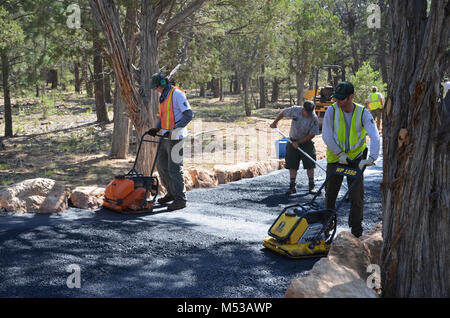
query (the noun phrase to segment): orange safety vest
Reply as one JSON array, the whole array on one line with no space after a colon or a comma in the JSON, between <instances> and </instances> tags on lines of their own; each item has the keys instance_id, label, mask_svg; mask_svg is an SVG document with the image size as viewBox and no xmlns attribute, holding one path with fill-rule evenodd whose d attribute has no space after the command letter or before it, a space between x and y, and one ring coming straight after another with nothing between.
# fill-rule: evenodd
<instances>
[{"instance_id":1,"label":"orange safety vest","mask_svg":"<svg viewBox=\"0 0 450 318\"><path fill-rule=\"evenodd\" d=\"M173 92L177 89L178 89L184 93L184 91L177 87L173 87L169 93L166 99L161 103L159 103L159 114L161 122L161 128L166 130L170 130L174 129L175 125L175 122L173 108L173 98L172 100Z\"/></svg>"}]
</instances>

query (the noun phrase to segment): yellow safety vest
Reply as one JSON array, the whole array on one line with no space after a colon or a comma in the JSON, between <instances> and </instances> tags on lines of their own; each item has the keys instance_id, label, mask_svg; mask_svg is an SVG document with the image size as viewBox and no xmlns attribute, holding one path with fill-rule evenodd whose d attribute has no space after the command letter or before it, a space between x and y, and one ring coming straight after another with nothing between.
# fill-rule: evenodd
<instances>
[{"instance_id":1,"label":"yellow safety vest","mask_svg":"<svg viewBox=\"0 0 450 318\"><path fill-rule=\"evenodd\" d=\"M369 109L371 110L375 110L379 108L382 108L381 100L381 96L380 94L375 92L370 94L369 105Z\"/></svg>"},{"instance_id":2,"label":"yellow safety vest","mask_svg":"<svg viewBox=\"0 0 450 318\"><path fill-rule=\"evenodd\" d=\"M343 112L336 103L332 105L334 109L333 133L333 137L339 148L347 154L351 160L353 160L366 149L366 137L367 133L362 123L362 118L364 107L355 103L354 106L349 136L349 149L346 149L347 139L345 121ZM327 163L335 163L339 161L339 156L330 151L327 146Z\"/></svg>"}]
</instances>

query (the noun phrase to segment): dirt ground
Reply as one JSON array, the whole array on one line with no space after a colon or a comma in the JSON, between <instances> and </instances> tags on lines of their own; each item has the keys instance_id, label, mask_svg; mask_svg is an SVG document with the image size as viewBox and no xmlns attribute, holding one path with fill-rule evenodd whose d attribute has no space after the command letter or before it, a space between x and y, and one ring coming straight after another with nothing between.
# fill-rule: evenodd
<instances>
[{"instance_id":1,"label":"dirt ground","mask_svg":"<svg viewBox=\"0 0 450 318\"><path fill-rule=\"evenodd\" d=\"M69 188L88 185L106 186L114 175L128 172L134 161L136 146L136 136L132 137L129 157L125 159L112 159L109 155L113 124L96 124L95 105L93 98L66 92L57 92L50 100L24 99L13 100L13 138L3 139L0 151L0 188L22 180L40 177L50 178L61 182ZM289 105L273 105L263 109L253 110L252 116L246 117L238 96L226 95L223 101L211 98L188 97L196 118L188 125L190 136L185 145L185 168L194 167L198 169L211 169L218 164L235 164L239 162L264 160L276 157L274 142L282 137L269 126L280 110ZM326 148L320 136L314 138L318 160L324 158ZM4 135L4 113L3 100L0 104L0 132ZM284 119L279 124L280 130L288 134L291 121ZM110 121L113 117L112 105L108 105Z\"/></svg>"}]
</instances>

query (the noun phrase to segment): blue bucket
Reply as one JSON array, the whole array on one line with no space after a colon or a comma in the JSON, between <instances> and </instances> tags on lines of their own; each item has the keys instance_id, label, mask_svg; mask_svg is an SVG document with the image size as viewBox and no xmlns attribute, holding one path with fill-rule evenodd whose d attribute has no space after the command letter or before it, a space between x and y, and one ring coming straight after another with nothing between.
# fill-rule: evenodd
<instances>
[{"instance_id":1,"label":"blue bucket","mask_svg":"<svg viewBox=\"0 0 450 318\"><path fill-rule=\"evenodd\" d=\"M285 158L286 154L286 147L289 142L288 139L284 138L281 139L276 141L275 142L275 150L278 158Z\"/></svg>"}]
</instances>

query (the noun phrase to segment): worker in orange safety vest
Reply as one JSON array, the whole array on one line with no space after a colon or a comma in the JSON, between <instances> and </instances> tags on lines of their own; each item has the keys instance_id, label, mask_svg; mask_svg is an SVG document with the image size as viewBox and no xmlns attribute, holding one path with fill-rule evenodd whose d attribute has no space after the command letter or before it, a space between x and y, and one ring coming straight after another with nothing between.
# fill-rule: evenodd
<instances>
[{"instance_id":1,"label":"worker in orange safety vest","mask_svg":"<svg viewBox=\"0 0 450 318\"><path fill-rule=\"evenodd\" d=\"M186 127L193 117L193 113L189 103L183 90L172 85L166 77L161 73L152 74L151 88L160 93L159 106L159 118L155 127L148 131L150 135L155 136L161 130L161 135L169 137L161 139L161 145L157 160L157 167L161 182L167 190L167 195L157 200L159 204L167 204L173 202L167 206L168 211L183 209L186 205L186 189L184 181L183 160L183 153L184 139L188 134Z\"/></svg>"}]
</instances>

